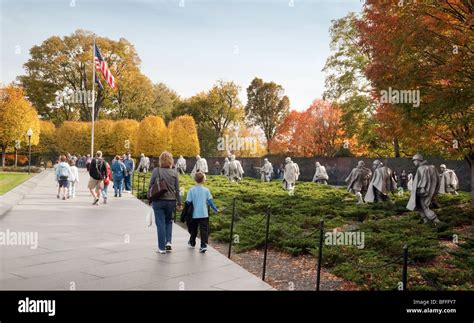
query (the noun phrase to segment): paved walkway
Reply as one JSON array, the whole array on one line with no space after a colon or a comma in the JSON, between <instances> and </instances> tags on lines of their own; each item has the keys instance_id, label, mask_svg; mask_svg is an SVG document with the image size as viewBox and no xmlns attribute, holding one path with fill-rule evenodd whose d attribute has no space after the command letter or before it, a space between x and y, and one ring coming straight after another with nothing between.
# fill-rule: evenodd
<instances>
[{"instance_id":1,"label":"paved walkway","mask_svg":"<svg viewBox=\"0 0 474 323\"><path fill-rule=\"evenodd\" d=\"M64 201L56 199L56 188L53 174L50 169L34 189L18 204L0 219L0 235L10 233L10 238L18 232L38 232L38 245L36 249L26 246L11 245L12 240L7 244L0 239L0 290L207 290L270 290L270 286L211 248L205 255L187 247L188 232L174 224L173 243L173 252L165 255L155 254L156 244L156 226L146 227L145 216L148 207L130 194L126 194L121 198L115 198L109 193L109 205L91 206L92 199L86 188L88 177L85 171L80 171L80 184L76 198Z\"/></svg>"}]
</instances>

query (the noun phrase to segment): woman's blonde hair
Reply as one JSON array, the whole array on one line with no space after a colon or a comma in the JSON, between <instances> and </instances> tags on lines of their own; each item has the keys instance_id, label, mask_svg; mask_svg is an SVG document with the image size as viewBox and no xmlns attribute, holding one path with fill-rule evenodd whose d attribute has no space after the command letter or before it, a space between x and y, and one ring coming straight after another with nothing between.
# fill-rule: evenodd
<instances>
[{"instance_id":1,"label":"woman's blonde hair","mask_svg":"<svg viewBox=\"0 0 474 323\"><path fill-rule=\"evenodd\" d=\"M167 151L163 151L165 152L162 152L159 158L159 167L164 168L170 168L173 166L174 162L173 157L171 153Z\"/></svg>"}]
</instances>

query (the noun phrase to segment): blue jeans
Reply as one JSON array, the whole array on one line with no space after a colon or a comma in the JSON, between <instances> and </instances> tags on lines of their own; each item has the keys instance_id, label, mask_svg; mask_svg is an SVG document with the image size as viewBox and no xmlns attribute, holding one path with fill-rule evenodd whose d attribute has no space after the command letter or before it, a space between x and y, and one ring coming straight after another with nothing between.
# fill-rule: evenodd
<instances>
[{"instance_id":1,"label":"blue jeans","mask_svg":"<svg viewBox=\"0 0 474 323\"><path fill-rule=\"evenodd\" d=\"M102 195L102 196L105 200L108 196L107 192L108 188L108 184L107 187L105 184L104 187L101 191Z\"/></svg>"},{"instance_id":2,"label":"blue jeans","mask_svg":"<svg viewBox=\"0 0 474 323\"><path fill-rule=\"evenodd\" d=\"M131 191L131 173L129 173L130 175L124 177L124 182L126 192L127 191Z\"/></svg>"},{"instance_id":3,"label":"blue jeans","mask_svg":"<svg viewBox=\"0 0 474 323\"><path fill-rule=\"evenodd\" d=\"M115 175L113 179L114 185L114 191L115 195L117 195L121 196L122 190L122 186L123 178L122 176L118 177L120 176L115 177Z\"/></svg>"},{"instance_id":4,"label":"blue jeans","mask_svg":"<svg viewBox=\"0 0 474 323\"><path fill-rule=\"evenodd\" d=\"M158 248L161 250L165 250L166 243L171 243L172 237L173 216L176 206L176 200L157 200L152 203L153 208L155 217L155 221L157 228Z\"/></svg>"}]
</instances>

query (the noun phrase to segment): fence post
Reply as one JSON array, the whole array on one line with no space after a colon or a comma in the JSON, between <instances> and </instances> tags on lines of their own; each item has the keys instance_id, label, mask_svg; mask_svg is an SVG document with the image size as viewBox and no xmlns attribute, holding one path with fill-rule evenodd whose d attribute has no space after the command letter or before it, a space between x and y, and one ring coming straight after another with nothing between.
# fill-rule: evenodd
<instances>
[{"instance_id":1,"label":"fence post","mask_svg":"<svg viewBox=\"0 0 474 323\"><path fill-rule=\"evenodd\" d=\"M402 281L403 291L406 291L407 289L407 278L408 274L407 272L408 254L408 246L405 244L403 248L403 264Z\"/></svg>"},{"instance_id":2,"label":"fence post","mask_svg":"<svg viewBox=\"0 0 474 323\"><path fill-rule=\"evenodd\" d=\"M231 256L231 253L233 237L233 233L235 216L235 205L236 199L234 196L233 200L232 209L231 223L230 232L229 242L228 253L228 257L230 260Z\"/></svg>"},{"instance_id":3,"label":"fence post","mask_svg":"<svg viewBox=\"0 0 474 323\"><path fill-rule=\"evenodd\" d=\"M271 212L271 207L270 204L267 208L266 215L267 217L265 241L264 258L263 267L262 280L265 281L266 269L267 256L268 244L269 229Z\"/></svg>"},{"instance_id":4,"label":"fence post","mask_svg":"<svg viewBox=\"0 0 474 323\"><path fill-rule=\"evenodd\" d=\"M319 244L318 257L317 270L317 274L316 291L319 291L320 289L320 281L321 269L322 257L322 253L324 234L324 220L325 219L321 218L320 223L320 235Z\"/></svg>"},{"instance_id":5,"label":"fence post","mask_svg":"<svg viewBox=\"0 0 474 323\"><path fill-rule=\"evenodd\" d=\"M146 180L146 173L144 173L143 180L142 194L145 196L146 199L146 195L145 191L146 192L145 188Z\"/></svg>"}]
</instances>

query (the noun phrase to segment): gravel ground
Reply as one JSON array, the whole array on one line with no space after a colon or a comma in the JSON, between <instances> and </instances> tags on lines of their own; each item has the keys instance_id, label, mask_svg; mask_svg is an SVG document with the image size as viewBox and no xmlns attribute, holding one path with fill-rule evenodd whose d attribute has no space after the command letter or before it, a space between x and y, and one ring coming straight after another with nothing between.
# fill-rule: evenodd
<instances>
[{"instance_id":1,"label":"gravel ground","mask_svg":"<svg viewBox=\"0 0 474 323\"><path fill-rule=\"evenodd\" d=\"M266 282L278 290L316 290L316 272L317 262L315 257L308 255L299 256L295 257L283 252L277 250L269 249L267 255L267 259ZM245 252L231 255L231 259L250 272L261 278L262 275L263 259L264 254L263 250L252 250ZM321 290L357 290L357 286L340 278L333 275L323 268L321 271ZM228 246L229 245L214 241L210 241L211 246L227 256Z\"/></svg>"}]
</instances>

